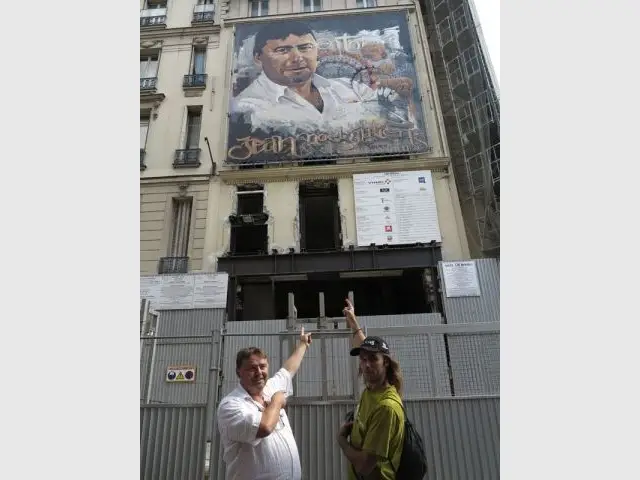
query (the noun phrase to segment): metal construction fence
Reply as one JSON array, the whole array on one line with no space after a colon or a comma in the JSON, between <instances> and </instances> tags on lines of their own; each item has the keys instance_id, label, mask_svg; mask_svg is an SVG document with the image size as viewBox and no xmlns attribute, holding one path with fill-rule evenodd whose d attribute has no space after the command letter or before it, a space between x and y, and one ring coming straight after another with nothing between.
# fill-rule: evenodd
<instances>
[{"instance_id":1,"label":"metal construction fence","mask_svg":"<svg viewBox=\"0 0 640 480\"><path fill-rule=\"evenodd\" d=\"M141 408L141 480L178 480L226 479L215 415L219 400L236 386L235 357L238 350L250 346L260 347L268 353L271 373L275 373L292 351L301 327L313 334L313 341L294 380L294 395L288 400L287 411L300 453L304 480L346 479L347 466L334 438L346 412L354 407L364 387L357 375L357 361L348 355L352 336L343 319L324 318L323 307L319 319L298 319L290 297L289 319L227 322L223 309L177 310L152 313L143 300L141 310L140 392ZM366 334L382 336L389 344L392 354L400 363L404 379L403 399L410 419L424 439L429 467L428 480L495 480L499 479L500 336L499 313L499 265L494 259L476 260L481 296L452 299L443 295L443 314L437 313L359 317ZM191 374L179 381L178 377L183 371Z\"/></svg>"},{"instance_id":2,"label":"metal construction fence","mask_svg":"<svg viewBox=\"0 0 640 480\"><path fill-rule=\"evenodd\" d=\"M238 349L251 345L263 348L269 355L271 373L275 372L290 353L298 334L298 325L288 331L283 321L273 320L254 325L237 322L206 335L184 337L158 336L142 339L141 376L141 478L153 480L168 479L202 479L205 475L222 480L225 476L214 412L219 400L236 386L235 355ZM464 478L497 479L499 469L499 323L451 324L436 324L367 328L367 334L376 334L386 339L403 372L405 389L404 398L410 418L427 443L430 472L429 479L455 479ZM335 442L335 434L345 413L355 405L364 386L357 376L357 361L349 356L351 333L345 328L316 330L309 323L304 330L313 332L314 341L294 379L294 395L289 399L288 412L301 454L304 480L344 479L346 464ZM194 381L182 383L166 381L167 371L181 365L196 365Z\"/></svg>"}]
</instances>

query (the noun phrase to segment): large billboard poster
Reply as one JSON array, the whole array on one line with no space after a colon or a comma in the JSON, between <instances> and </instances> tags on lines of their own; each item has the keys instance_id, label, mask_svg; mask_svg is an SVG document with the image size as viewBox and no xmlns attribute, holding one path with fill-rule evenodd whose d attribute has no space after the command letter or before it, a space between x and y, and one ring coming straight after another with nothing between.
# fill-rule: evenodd
<instances>
[{"instance_id":1,"label":"large billboard poster","mask_svg":"<svg viewBox=\"0 0 640 480\"><path fill-rule=\"evenodd\" d=\"M254 24L240 24L236 26L226 163L244 164L309 161L340 157L420 153L430 151L430 143L422 109L406 11L389 12L325 17Z\"/></svg>"}]
</instances>

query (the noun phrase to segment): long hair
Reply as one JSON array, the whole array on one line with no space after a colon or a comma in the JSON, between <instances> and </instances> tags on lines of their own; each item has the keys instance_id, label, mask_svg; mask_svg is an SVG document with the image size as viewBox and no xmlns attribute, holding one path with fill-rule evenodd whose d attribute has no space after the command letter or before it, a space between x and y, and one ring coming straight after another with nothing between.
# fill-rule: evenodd
<instances>
[{"instance_id":1,"label":"long hair","mask_svg":"<svg viewBox=\"0 0 640 480\"><path fill-rule=\"evenodd\" d=\"M403 378L400 366L398 362L390 356L383 354L383 359L388 359L388 364L386 370L386 376L385 376L387 383L394 386L398 393L398 395L402 396L403 386ZM362 370L360 366L358 368L358 376L362 376Z\"/></svg>"},{"instance_id":2,"label":"long hair","mask_svg":"<svg viewBox=\"0 0 640 480\"><path fill-rule=\"evenodd\" d=\"M386 376L387 382L395 387L399 395L402 396L403 382L403 378L399 363L394 359L389 356L385 356L388 360L388 365L386 371Z\"/></svg>"}]
</instances>

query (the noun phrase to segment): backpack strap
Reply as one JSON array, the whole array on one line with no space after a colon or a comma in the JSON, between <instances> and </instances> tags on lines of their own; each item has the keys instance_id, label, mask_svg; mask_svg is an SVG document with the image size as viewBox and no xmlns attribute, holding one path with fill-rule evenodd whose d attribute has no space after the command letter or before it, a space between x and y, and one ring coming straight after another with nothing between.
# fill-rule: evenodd
<instances>
[{"instance_id":1,"label":"backpack strap","mask_svg":"<svg viewBox=\"0 0 640 480\"><path fill-rule=\"evenodd\" d=\"M406 424L407 416L406 411L402 403L397 400L394 398L388 398L384 400L391 400L395 402L401 406L405 418L405 422ZM394 471L394 475L397 475L397 470L394 466L392 461L390 457L385 458L389 463ZM406 436L406 432L402 432L405 434Z\"/></svg>"}]
</instances>

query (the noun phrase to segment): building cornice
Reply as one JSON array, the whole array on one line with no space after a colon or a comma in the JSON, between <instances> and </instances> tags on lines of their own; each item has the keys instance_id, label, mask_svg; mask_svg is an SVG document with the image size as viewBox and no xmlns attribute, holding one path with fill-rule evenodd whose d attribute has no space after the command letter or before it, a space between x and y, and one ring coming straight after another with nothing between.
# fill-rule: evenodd
<instances>
[{"instance_id":1,"label":"building cornice","mask_svg":"<svg viewBox=\"0 0 640 480\"><path fill-rule=\"evenodd\" d=\"M220 34L220 25L210 23L208 24L199 24L186 27L155 29L146 30L141 27L140 34L140 40L158 40L166 38L175 37L189 36L213 34Z\"/></svg>"},{"instance_id":2,"label":"building cornice","mask_svg":"<svg viewBox=\"0 0 640 480\"><path fill-rule=\"evenodd\" d=\"M318 18L327 16L344 15L355 15L364 13L362 8L355 8L351 9L342 9L324 10L320 12L301 12L281 14L258 17L249 17L223 18L223 25L227 25L231 26L236 24L247 23L252 23L269 22L282 19L286 19L290 17L303 18L310 17L314 17ZM416 7L412 4L407 4L403 5L387 6L366 9L366 13L397 11L415 11Z\"/></svg>"},{"instance_id":3,"label":"building cornice","mask_svg":"<svg viewBox=\"0 0 640 480\"><path fill-rule=\"evenodd\" d=\"M447 171L451 160L447 157L437 157L435 158L355 163L331 165L278 167L259 169L228 170L220 171L218 175L223 182L228 184L257 183L269 182L311 180L328 180L340 178L349 178L354 174L365 173L411 171L424 169L435 171Z\"/></svg>"},{"instance_id":4,"label":"building cornice","mask_svg":"<svg viewBox=\"0 0 640 480\"><path fill-rule=\"evenodd\" d=\"M208 174L197 174L195 175L179 175L156 177L140 177L140 184L141 186L159 185L175 185L183 183L208 183L211 176Z\"/></svg>"}]
</instances>

